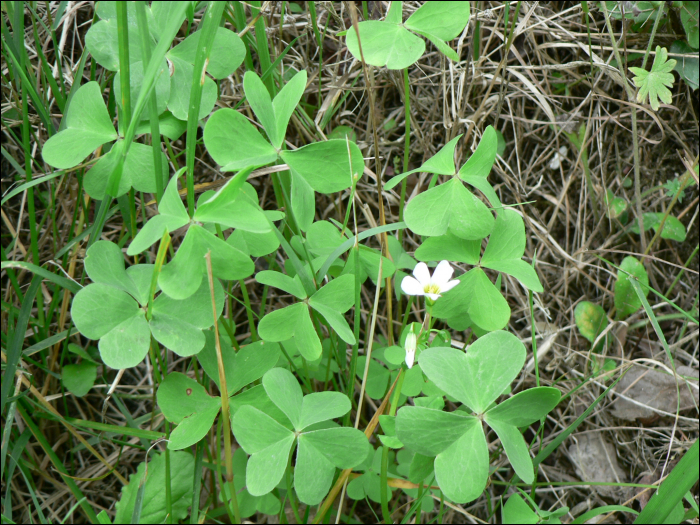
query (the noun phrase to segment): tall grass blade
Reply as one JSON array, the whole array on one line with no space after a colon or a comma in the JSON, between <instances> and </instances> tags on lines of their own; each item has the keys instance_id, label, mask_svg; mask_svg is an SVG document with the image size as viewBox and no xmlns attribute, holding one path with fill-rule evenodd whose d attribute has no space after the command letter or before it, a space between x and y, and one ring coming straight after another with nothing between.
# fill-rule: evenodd
<instances>
[{"instance_id":1,"label":"tall grass blade","mask_svg":"<svg viewBox=\"0 0 700 525\"><path fill-rule=\"evenodd\" d=\"M648 524L663 523L677 504L682 501L684 496L698 480L700 467L699 452L699 442L697 438L694 443L660 486L657 491L634 522L636 524Z\"/></svg>"}]
</instances>

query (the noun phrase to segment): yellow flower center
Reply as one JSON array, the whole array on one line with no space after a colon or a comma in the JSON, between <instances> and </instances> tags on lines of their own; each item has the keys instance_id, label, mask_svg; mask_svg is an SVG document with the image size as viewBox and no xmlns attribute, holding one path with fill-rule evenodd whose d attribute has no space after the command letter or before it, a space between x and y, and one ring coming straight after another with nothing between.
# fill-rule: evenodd
<instances>
[{"instance_id":1,"label":"yellow flower center","mask_svg":"<svg viewBox=\"0 0 700 525\"><path fill-rule=\"evenodd\" d=\"M427 294L439 294L440 290L439 286L436 284L429 284L424 287L424 293Z\"/></svg>"}]
</instances>

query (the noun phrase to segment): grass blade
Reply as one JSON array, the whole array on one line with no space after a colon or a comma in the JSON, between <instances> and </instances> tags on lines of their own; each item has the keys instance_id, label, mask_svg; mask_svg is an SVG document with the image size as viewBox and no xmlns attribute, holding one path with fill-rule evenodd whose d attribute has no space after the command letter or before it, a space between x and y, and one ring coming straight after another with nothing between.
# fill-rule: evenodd
<instances>
[{"instance_id":1,"label":"grass blade","mask_svg":"<svg viewBox=\"0 0 700 525\"><path fill-rule=\"evenodd\" d=\"M37 277L49 280L73 293L77 293L82 287L76 282L67 278L57 275L41 267L34 264L21 261L5 261L0 264L0 269L4 270L8 268L17 268L30 271Z\"/></svg>"},{"instance_id":2,"label":"grass blade","mask_svg":"<svg viewBox=\"0 0 700 525\"><path fill-rule=\"evenodd\" d=\"M624 512L633 514L638 515L638 512L631 509L627 507L620 505L606 505L591 510L579 516L573 521L572 520L572 525L585 523L589 520L593 518L602 514L614 512Z\"/></svg>"},{"instance_id":3,"label":"grass blade","mask_svg":"<svg viewBox=\"0 0 700 525\"><path fill-rule=\"evenodd\" d=\"M662 483L657 491L634 522L636 524L644 524L663 523L674 508L683 498L686 493L698 481L700 465L699 458L699 442L696 438L696 441Z\"/></svg>"},{"instance_id":4,"label":"grass blade","mask_svg":"<svg viewBox=\"0 0 700 525\"><path fill-rule=\"evenodd\" d=\"M592 404L568 427L543 449L541 450L533 460L533 465L535 468L558 448L558 447L569 435L573 433L576 429L588 416L594 409L616 385L624 376L627 370L625 370Z\"/></svg>"},{"instance_id":5,"label":"grass blade","mask_svg":"<svg viewBox=\"0 0 700 525\"><path fill-rule=\"evenodd\" d=\"M317 273L317 280L322 279L326 274L332 263L341 255L354 246L356 238L352 237L339 246L333 253L331 253ZM403 221L369 229L357 235L357 240L358 242L371 236L390 231L400 230L407 227Z\"/></svg>"},{"instance_id":6,"label":"grass blade","mask_svg":"<svg viewBox=\"0 0 700 525\"><path fill-rule=\"evenodd\" d=\"M63 464L61 460L53 450L46 437L20 404L18 404L18 410L23 420L27 425L49 459L54 467L59 473L64 474L63 480L74 496L80 503L81 507L92 524L99 521L90 503L85 497L76 483L70 476ZM13 382L6 381L11 384Z\"/></svg>"},{"instance_id":7,"label":"grass blade","mask_svg":"<svg viewBox=\"0 0 700 525\"><path fill-rule=\"evenodd\" d=\"M20 358L21 352L35 297L43 280L40 275L35 275L32 280L28 290L25 294L17 321L15 326L7 354L7 363L3 375L3 379L0 394L0 412L4 413L5 407L10 389L14 384L13 380L16 368ZM2 263L3 268L7 263Z\"/></svg>"},{"instance_id":8,"label":"grass blade","mask_svg":"<svg viewBox=\"0 0 700 525\"><path fill-rule=\"evenodd\" d=\"M198 43L198 47L193 72L193 79L190 95L188 115L186 144L187 188L187 203L190 216L194 215L194 171L195 151L202 89L204 84L206 67L209 61L212 46L226 3L211 1L208 6L201 24L201 33Z\"/></svg>"}]
</instances>

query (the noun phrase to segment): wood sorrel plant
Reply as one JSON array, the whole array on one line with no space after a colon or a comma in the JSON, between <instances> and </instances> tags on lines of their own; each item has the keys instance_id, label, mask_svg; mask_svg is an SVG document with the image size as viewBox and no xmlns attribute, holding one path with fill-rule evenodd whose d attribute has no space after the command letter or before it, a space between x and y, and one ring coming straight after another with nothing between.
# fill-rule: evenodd
<instances>
[{"instance_id":1,"label":"wood sorrel plant","mask_svg":"<svg viewBox=\"0 0 700 525\"><path fill-rule=\"evenodd\" d=\"M307 88L307 72L297 72L273 96L255 71L243 75L243 90L264 134L236 109L215 110L204 124L204 147L223 172L235 173L219 191L203 193L188 214L178 192L179 172L172 176L158 204L158 213L145 223L126 249L127 256L152 256L151 248L160 240L156 263L126 266L119 246L99 240L89 248L84 266L93 282L77 293L71 309L75 325L84 336L98 340L103 363L118 370L135 366L158 344L199 366L206 376L200 381L180 372L164 373L155 397L165 419L177 426L168 436L168 449L179 451L200 443L210 432L228 443L231 430L240 449L235 469L229 445L225 447L226 481L220 493L236 518L241 518L238 495L249 499L244 513L277 509L282 490L296 512L296 501L315 506L325 499L338 470L361 466L367 481L352 487L353 496L377 495L370 471L378 465L382 508L387 509L388 448L402 450L411 457L407 478L418 486L435 479L443 497L460 504L479 498L488 480L489 458L484 422L496 432L516 474L527 484L536 480L532 460L520 429L544 418L560 399L559 390L545 386L526 390L497 403L523 367L526 353L523 343L504 329L511 311L500 292L501 275L510 276L535 293L543 290L534 268L522 260L526 238L522 216L502 204L487 178L496 159L497 139L493 127L486 127L473 154L458 171L453 158L459 135L419 168L395 177L383 187L389 189L416 172L433 173L431 186L407 203L404 221L353 234L343 224L315 219L316 193L353 192L366 167L359 146L348 140L328 140L289 150L285 143L287 127ZM360 351L360 316L351 325L345 315L353 307L359 312L360 288L368 276L379 288L400 269L414 270L394 288L425 299L425 317L410 324L407 310L401 345L369 351L373 343L366 334ZM104 106L97 82L79 88L66 116L66 129L47 142L44 159L58 167L73 167L99 146L119 138ZM462 31L469 17L468 3L460 4L459 16L445 26L447 5L425 4L402 25L400 1L380 25L368 22L359 25L367 57L388 63L372 46L371 36L396 37L398 47L424 41L408 30L426 37L448 56L457 56L446 43ZM105 155L88 173L86 189L95 199L121 195L132 189L155 192L153 148L135 143L126 156L116 192L108 189L116 161ZM245 294L251 334L240 349L228 319L222 319L223 305L235 282L253 275L257 283L288 293L296 302L256 317ZM162 56L176 67L168 82L149 80L167 101L156 110L163 124L197 117L188 113L192 86L181 79L194 76L200 35L196 33ZM388 414L378 414L366 434L348 424L355 399L355 374L362 379L361 391L374 398L383 398L392 375L397 379ZM286 164L290 177L276 182L283 210L263 210L254 187L247 181L254 169L276 162ZM115 71L125 67L108 45L116 36L109 5L89 33L89 47L104 66ZM213 43L228 58L212 60L207 71L216 78L227 75L242 62L238 35L218 27ZM384 252L359 244L370 236L407 228L423 239L413 259L393 237ZM432 328L439 318L461 331L470 327L479 338L464 351L451 348L449 332ZM199 118L206 118L211 110L211 79L205 76ZM118 516L130 516L138 498L128 490L118 506ZM369 440L377 420L381 423L381 458L373 451ZM271 269L257 271L251 257L270 256ZM453 279L453 262L474 267ZM173 455L179 465L190 465L188 451ZM148 514L153 520L165 518L164 505ZM132 480L143 480L151 494L153 482L139 472ZM176 247L169 245L176 230L185 234ZM245 469L245 485L230 478ZM65 144L83 143L75 152L65 152ZM500 273L495 286L485 269ZM137 39L128 48L140 56ZM129 26L135 39L143 28ZM398 65L418 58L410 53ZM432 277L427 263L438 263ZM347 345L356 346L348 360ZM183 509L170 507L178 517ZM223 429L215 423L220 413ZM489 239L482 255L482 240Z\"/></svg>"},{"instance_id":2,"label":"wood sorrel plant","mask_svg":"<svg viewBox=\"0 0 700 525\"><path fill-rule=\"evenodd\" d=\"M151 284L156 266L151 264L134 265L125 270L122 252L116 244L106 241L97 241L88 251L85 260L86 271L93 282L79 291L74 298L71 312L76 327L84 335L92 339L99 339L100 354L105 364L116 369L130 368L139 364L148 352L151 335L161 344L183 357L198 353L204 347L205 337L202 330L212 326L211 299L209 287L202 283L187 300L176 300L162 293L154 299ZM224 302L224 291L217 280L214 288L217 317L222 313Z\"/></svg>"}]
</instances>

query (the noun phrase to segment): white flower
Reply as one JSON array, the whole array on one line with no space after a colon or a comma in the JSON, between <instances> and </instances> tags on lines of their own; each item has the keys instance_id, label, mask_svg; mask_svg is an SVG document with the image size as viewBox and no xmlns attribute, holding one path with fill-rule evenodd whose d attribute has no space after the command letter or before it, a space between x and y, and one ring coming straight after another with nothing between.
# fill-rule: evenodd
<instances>
[{"instance_id":1,"label":"white flower","mask_svg":"<svg viewBox=\"0 0 700 525\"><path fill-rule=\"evenodd\" d=\"M417 336L412 332L414 331L409 331L406 336L405 343L405 348L406 354L405 361L408 368L411 369L414 363L417 344Z\"/></svg>"},{"instance_id":2,"label":"white flower","mask_svg":"<svg viewBox=\"0 0 700 525\"><path fill-rule=\"evenodd\" d=\"M418 263L413 271L414 277L408 276L404 277L401 286L403 292L409 295L421 295L426 296L433 301L437 300L441 295L458 285L460 281L451 279L454 270L450 265L448 261L444 260L438 264L432 277L426 264L422 262Z\"/></svg>"}]
</instances>

